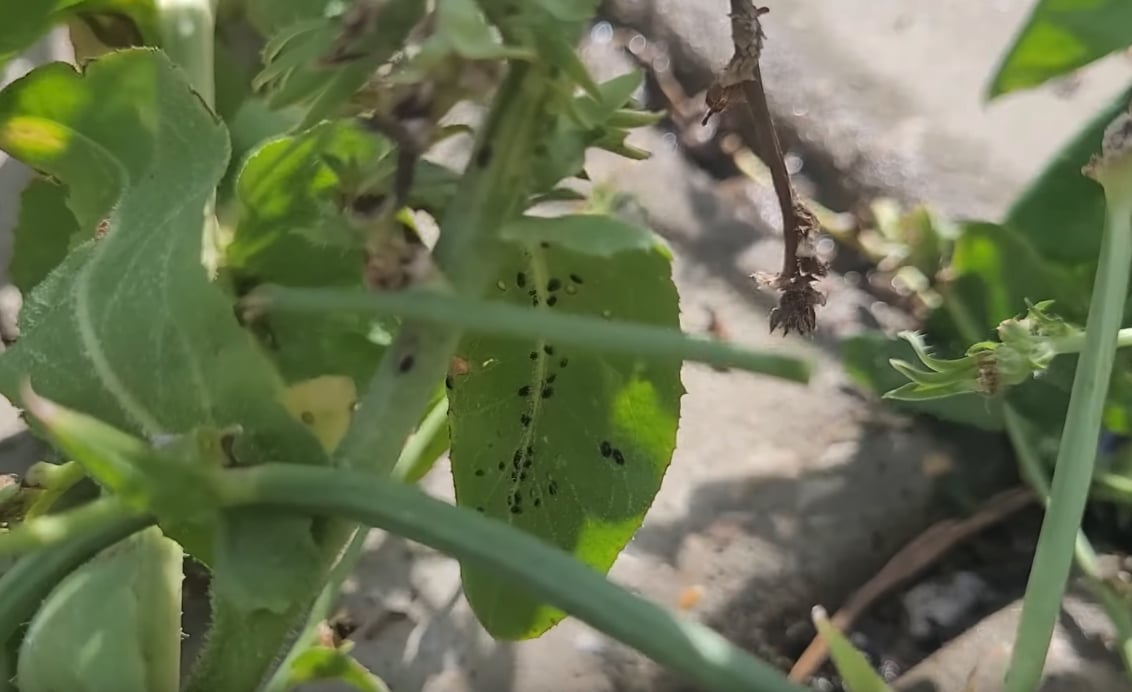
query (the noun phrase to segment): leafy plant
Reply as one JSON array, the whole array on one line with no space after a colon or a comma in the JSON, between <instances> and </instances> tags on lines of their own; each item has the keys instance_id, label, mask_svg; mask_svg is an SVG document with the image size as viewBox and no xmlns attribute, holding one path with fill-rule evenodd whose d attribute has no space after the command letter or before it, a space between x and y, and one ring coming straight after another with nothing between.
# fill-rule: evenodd
<instances>
[{"instance_id":1,"label":"leafy plant","mask_svg":"<svg viewBox=\"0 0 1132 692\"><path fill-rule=\"evenodd\" d=\"M1095 498L1127 503L1127 477L1117 468L1093 472L1104 452L1097 442L1104 435L1126 436L1130 430L1128 382L1131 361L1117 349L1129 343L1127 304L1132 214L1127 142L1131 88L1126 88L1061 150L1014 204L1001 224L964 221L945 268L930 278L931 290L940 297L937 310L927 318L924 333L898 335L910 345L915 364L906 356L896 357L895 341L882 344L887 360L861 341L849 353L856 356L858 378L886 391L886 398L913 410L958 420L960 408L981 412L979 425L1004 429L1015 447L1023 476L1047 502L1047 513L1039 539L1005 688L1010 692L1036 690L1071 566L1074 562L1109 613L1118 633L1118 647L1132 678L1132 626L1128 600L1100 572L1093 549L1078 527L1091 489ZM999 67L988 91L991 97L1036 86L1132 44L1127 3L1040 0ZM952 397L982 398L990 404L982 407L945 405ZM943 358L930 352L928 341L938 344L940 351L963 352L960 358ZM878 366L885 359L892 370L882 375ZM1045 459L1044 450L1057 450L1056 459ZM997 341L983 340L990 331L997 332ZM883 342L874 335L867 344Z\"/></svg>"},{"instance_id":2,"label":"leafy plant","mask_svg":"<svg viewBox=\"0 0 1132 692\"><path fill-rule=\"evenodd\" d=\"M535 638L571 613L713 689L793 690L781 675L702 628L610 585L603 575L644 518L671 459L680 414L682 362L693 360L806 382L808 366L786 355L753 352L680 332L668 248L652 233L582 206L554 218L532 211L543 200L576 198L587 149L597 146L635 159L647 155L624 144L628 130L656 120L631 105L639 73L596 84L574 53L574 43L595 11L595 0L481 0L215 3L208 0L91 1L20 5L0 35L0 52L10 56L60 22L93 33L80 66L44 65L0 92L0 148L40 172L23 196L11 273L25 295L18 341L0 356L0 392L24 409L33 430L50 441L64 463L45 464L2 500L8 527L0 536L0 554L19 557L0 579L0 663L5 681L20 690L173 690L283 689L305 680L335 676L364 690L383 687L342 649L320 645L310 633L360 553L361 525L383 527L459 558L467 597L485 629L499 639ZM179 581L185 553L210 570L212 620L203 651L188 672L179 671ZM449 447L457 498L453 507L410 488ZM226 22L248 22L263 43L259 65L240 65L221 36ZM433 156L437 142L467 136L471 152L462 167ZM458 103L485 101L486 115L477 123L454 126L443 120ZM425 242L434 221L440 237Z\"/></svg>"}]
</instances>

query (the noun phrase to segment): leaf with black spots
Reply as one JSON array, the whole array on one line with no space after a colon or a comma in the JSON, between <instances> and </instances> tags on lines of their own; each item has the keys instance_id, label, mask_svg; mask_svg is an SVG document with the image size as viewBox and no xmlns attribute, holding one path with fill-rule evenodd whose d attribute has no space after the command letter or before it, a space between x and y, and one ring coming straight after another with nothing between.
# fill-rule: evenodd
<instances>
[{"instance_id":1,"label":"leaf with black spots","mask_svg":"<svg viewBox=\"0 0 1132 692\"><path fill-rule=\"evenodd\" d=\"M598 571L606 572L641 523L660 486L674 448L683 390L678 360L652 360L559 346L553 343L471 335L462 340L457 354L468 367L449 390L452 464L458 503L519 527L567 551ZM574 216L548 219L526 218L502 232L508 242L494 294L500 300L518 305L678 328L678 297L671 279L670 253L652 234L603 216ZM527 595L520 585L499 580L494 574L463 565L464 591L479 619L493 636L509 640L539 636L562 618L562 613Z\"/></svg>"}]
</instances>

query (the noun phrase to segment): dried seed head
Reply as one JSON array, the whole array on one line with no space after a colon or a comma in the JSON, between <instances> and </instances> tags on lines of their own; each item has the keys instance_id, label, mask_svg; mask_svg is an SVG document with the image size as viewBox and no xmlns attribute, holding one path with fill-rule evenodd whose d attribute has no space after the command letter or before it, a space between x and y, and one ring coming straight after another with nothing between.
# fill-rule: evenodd
<instances>
[{"instance_id":1,"label":"dried seed head","mask_svg":"<svg viewBox=\"0 0 1132 692\"><path fill-rule=\"evenodd\" d=\"M798 277L784 288L777 307L771 310L769 319L771 333L781 326L784 336L794 331L802 335L810 335L816 328L816 307L825 304L825 296L811 285L811 279L807 277Z\"/></svg>"}]
</instances>

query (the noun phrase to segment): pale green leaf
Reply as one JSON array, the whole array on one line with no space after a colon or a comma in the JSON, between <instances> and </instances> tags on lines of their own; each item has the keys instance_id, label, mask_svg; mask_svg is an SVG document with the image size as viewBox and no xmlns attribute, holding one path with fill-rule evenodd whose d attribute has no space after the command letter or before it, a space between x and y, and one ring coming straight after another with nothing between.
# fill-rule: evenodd
<instances>
[{"instance_id":1,"label":"pale green leaf","mask_svg":"<svg viewBox=\"0 0 1132 692\"><path fill-rule=\"evenodd\" d=\"M39 393L69 408L95 415L110 425L147 439L187 432L202 427L243 427L231 450L237 464L253 464L269 460L324 464L326 458L316 439L282 407L282 382L237 322L229 299L210 283L201 262L204 209L228 163L228 141L225 129L186 84L183 74L161 53L151 49L131 49L105 55L87 64L81 75L65 64L45 65L0 93L0 147L37 169L47 171L67 185L79 223L106 215L105 236L79 246L29 297L23 309L20 341L0 357L0 391L16 402L19 384L28 376ZM277 516L273 522L235 524L243 530L289 533L294 548L301 553L311 541L310 520ZM241 562L255 562L255 554L217 555L217 589L239 579ZM244 608L276 607L296 596L272 589L260 584L260 601L243 601ZM319 569L305 563L299 571Z\"/></svg>"},{"instance_id":2,"label":"pale green leaf","mask_svg":"<svg viewBox=\"0 0 1132 692\"><path fill-rule=\"evenodd\" d=\"M639 526L660 485L673 450L683 388L678 360L640 358L564 347L541 340L534 342L488 336L467 336L457 351L470 370L454 380L450 393L451 455L458 502L521 528L569 552L598 571L605 572ZM533 247L510 246L503 262L496 298L507 303L670 327L678 326L677 294L670 278L670 255L660 244L644 249L632 241L617 252L598 246L605 256L580 253L572 244L571 224L583 230L592 220L575 216L567 220L545 220L549 228L537 230L538 220L524 221L545 239ZM516 639L538 636L559 621L563 614L529 597L522 587L466 565L463 572L465 594L481 622L497 638Z\"/></svg>"},{"instance_id":3,"label":"pale green leaf","mask_svg":"<svg viewBox=\"0 0 1132 692\"><path fill-rule=\"evenodd\" d=\"M369 671L343 649L316 646L310 648L298 656L292 663L288 682L293 685L322 680L336 680L362 692L389 692L388 687L379 678Z\"/></svg>"},{"instance_id":4,"label":"pale green leaf","mask_svg":"<svg viewBox=\"0 0 1132 692\"><path fill-rule=\"evenodd\" d=\"M21 692L177 692L179 685L181 632L182 550L156 527L150 527L103 551L67 576L53 590L32 619L20 648L16 674Z\"/></svg>"},{"instance_id":5,"label":"pale green leaf","mask_svg":"<svg viewBox=\"0 0 1132 692\"><path fill-rule=\"evenodd\" d=\"M820 608L815 610L813 620L819 634L826 642L829 648L831 658L839 673L848 692L892 692L892 690L872 667L862 653L829 621L824 612Z\"/></svg>"},{"instance_id":6,"label":"pale green leaf","mask_svg":"<svg viewBox=\"0 0 1132 692\"><path fill-rule=\"evenodd\" d=\"M226 252L225 266L236 278L242 292L261 283L297 286L362 286L363 237L350 226L342 211L344 182L330 161L380 163L389 151L388 143L348 122L324 123L297 136L282 137L265 143L248 158L235 184L242 215ZM326 374L339 374L351 377L359 391L364 391L383 350L372 335L379 323L370 318L327 311L318 315L276 315L253 328L286 381L295 382Z\"/></svg>"},{"instance_id":7,"label":"pale green leaf","mask_svg":"<svg viewBox=\"0 0 1132 692\"><path fill-rule=\"evenodd\" d=\"M504 227L500 232L501 239L523 244L529 249L539 248L543 242L550 242L562 248L603 258L609 258L626 251L657 251L671 255L656 235L645 229L626 223L608 215L598 214L586 214L557 217L524 217Z\"/></svg>"}]
</instances>

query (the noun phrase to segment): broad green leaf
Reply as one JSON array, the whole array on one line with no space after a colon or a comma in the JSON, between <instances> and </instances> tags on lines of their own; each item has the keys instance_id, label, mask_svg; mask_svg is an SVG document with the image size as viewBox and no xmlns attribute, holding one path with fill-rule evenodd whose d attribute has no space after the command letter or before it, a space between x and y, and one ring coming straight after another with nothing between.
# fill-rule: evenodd
<instances>
[{"instance_id":1,"label":"broad green leaf","mask_svg":"<svg viewBox=\"0 0 1132 692\"><path fill-rule=\"evenodd\" d=\"M67 185L80 224L106 215L105 236L80 245L29 297L23 309L21 340L0 357L0 391L13 400L26 376L40 394L66 407L95 415L108 424L146 439L204 428L240 425L243 431L231 450L236 464L251 464L270 460L300 463L325 463L326 457L315 437L282 406L282 382L236 320L230 301L209 281L201 262L204 209L228 163L228 138L222 125L205 107L165 55L152 49L131 49L108 54L87 64L82 75L66 64L47 64L0 93L0 147L37 169L47 171ZM226 532L267 532L304 555L311 543L310 520L263 514L225 519ZM216 557L216 588L222 592L240 579L240 565L257 561L254 551L234 556L220 551ZM246 609L289 607L295 595L270 582L257 585L257 598L240 603ZM313 574L319 566L300 562Z\"/></svg>"},{"instance_id":2,"label":"broad green leaf","mask_svg":"<svg viewBox=\"0 0 1132 692\"><path fill-rule=\"evenodd\" d=\"M16 676L21 692L55 692L62 689L74 692L176 692L179 688L181 629L182 548L152 526L103 551L57 584L33 618L20 646Z\"/></svg>"},{"instance_id":3,"label":"broad green leaf","mask_svg":"<svg viewBox=\"0 0 1132 692\"><path fill-rule=\"evenodd\" d=\"M660 485L673 450L683 388L678 361L649 360L489 336L467 336L457 350L469 371L453 379L450 400L451 456L458 503L521 528L569 552L598 571L606 571L639 526ZM670 276L670 254L658 242L642 248L640 231L608 218L600 222L606 233L622 240L603 240L595 254L585 253L588 226L598 221L585 216L562 219L526 219L520 223L538 243L508 245L494 296L512 304L674 327L678 325L677 295ZM562 614L530 597L521 586L465 565L463 570L464 590L477 616L493 636L512 640L538 636L561 619Z\"/></svg>"},{"instance_id":4,"label":"broad green leaf","mask_svg":"<svg viewBox=\"0 0 1132 692\"><path fill-rule=\"evenodd\" d=\"M1068 265L1086 263L1094 265L1100 248L1100 239L1104 221L1104 198L1102 188L1081 173L1081 169L1099 149L1104 129L1120 113L1126 110L1132 95L1132 88L1127 88L1087 123L1052 159L1041 173L1013 203L1004 224L1018 230L1047 260ZM1091 275L1080 278L1080 286L1092 286Z\"/></svg>"},{"instance_id":5,"label":"broad green leaf","mask_svg":"<svg viewBox=\"0 0 1132 692\"><path fill-rule=\"evenodd\" d=\"M1003 59L989 88L988 98L992 98L1013 91L1035 87L1051 79L1082 67L1132 44L1132 5L1125 0L1037 0L1025 25L1015 38Z\"/></svg>"},{"instance_id":6,"label":"broad green leaf","mask_svg":"<svg viewBox=\"0 0 1132 692\"><path fill-rule=\"evenodd\" d=\"M336 680L362 692L390 692L385 683L359 663L343 648L333 648L322 646L314 646L301 654L292 662L288 684L295 685L322 680Z\"/></svg>"},{"instance_id":7,"label":"broad green leaf","mask_svg":"<svg viewBox=\"0 0 1132 692\"><path fill-rule=\"evenodd\" d=\"M247 160L235 185L241 216L226 252L226 267L240 282L252 285L267 283L295 286L361 286L364 261L362 236L349 224L342 211L343 180L327 160L340 160L379 167L390 149L384 140L357 128L352 122L324 123L300 135L277 138L260 146ZM382 345L373 336L380 323L364 317L327 311L319 315L277 314L257 329L265 348L286 381L292 383L323 375L348 375L359 392L364 390L382 353ZM383 169L391 172L391 162Z\"/></svg>"},{"instance_id":8,"label":"broad green leaf","mask_svg":"<svg viewBox=\"0 0 1132 692\"><path fill-rule=\"evenodd\" d=\"M13 232L13 255L9 270L10 279L25 295L43 280L64 258L72 243L79 235L79 225L66 205L66 188L43 178L34 178L21 195L19 218Z\"/></svg>"},{"instance_id":9,"label":"broad green leaf","mask_svg":"<svg viewBox=\"0 0 1132 692\"><path fill-rule=\"evenodd\" d=\"M1 0L0 5L0 15L4 20L4 27L0 35L0 66L36 42L56 25L64 22L70 17L80 13L89 14L116 14L131 19L144 38L150 41L157 40L156 12L152 0Z\"/></svg>"},{"instance_id":10,"label":"broad green leaf","mask_svg":"<svg viewBox=\"0 0 1132 692\"><path fill-rule=\"evenodd\" d=\"M827 617L823 609L816 608L813 619L816 629L829 648L831 658L848 692L893 692L867 660Z\"/></svg>"},{"instance_id":11,"label":"broad green leaf","mask_svg":"<svg viewBox=\"0 0 1132 692\"><path fill-rule=\"evenodd\" d=\"M908 387L904 392L910 392L914 386L890 365L890 358L916 362L917 356L911 345L902 339L891 339L878 332L867 332L845 340L841 347L841 358L848 374L860 386L879 396L902 387ZM956 395L947 398L912 401L891 398L888 402L898 409L991 430L1002 430L1001 402L974 393Z\"/></svg>"},{"instance_id":12,"label":"broad green leaf","mask_svg":"<svg viewBox=\"0 0 1132 692\"><path fill-rule=\"evenodd\" d=\"M950 269L956 277L950 289L987 336L1003 321L1025 311L1028 300L1054 299L1067 317L1075 319L1087 308L1088 294L1072 274L1044 259L1029 242L1026 236L1009 227L986 223L969 223L964 225L953 249Z\"/></svg>"}]
</instances>

